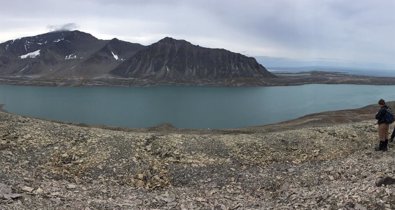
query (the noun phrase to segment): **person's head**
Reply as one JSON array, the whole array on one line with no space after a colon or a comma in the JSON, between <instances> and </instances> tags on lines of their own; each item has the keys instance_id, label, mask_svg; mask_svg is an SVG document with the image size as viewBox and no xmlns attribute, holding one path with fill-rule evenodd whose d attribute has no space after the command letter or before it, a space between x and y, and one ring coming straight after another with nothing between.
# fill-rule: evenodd
<instances>
[{"instance_id":1,"label":"person's head","mask_svg":"<svg viewBox=\"0 0 395 210\"><path fill-rule=\"evenodd\" d=\"M385 103L384 99L380 99L378 102L378 103L380 106L384 106L385 104Z\"/></svg>"}]
</instances>

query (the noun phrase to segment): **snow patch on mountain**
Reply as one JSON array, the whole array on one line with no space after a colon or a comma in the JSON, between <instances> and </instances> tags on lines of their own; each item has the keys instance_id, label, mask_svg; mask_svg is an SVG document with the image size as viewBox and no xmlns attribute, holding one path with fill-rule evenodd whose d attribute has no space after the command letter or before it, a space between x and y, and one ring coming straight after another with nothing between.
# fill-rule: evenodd
<instances>
[{"instance_id":1,"label":"snow patch on mountain","mask_svg":"<svg viewBox=\"0 0 395 210\"><path fill-rule=\"evenodd\" d=\"M65 60L77 59L77 55L73 54L72 54L65 56Z\"/></svg>"},{"instance_id":2,"label":"snow patch on mountain","mask_svg":"<svg viewBox=\"0 0 395 210\"><path fill-rule=\"evenodd\" d=\"M36 50L38 51L35 51L28 53L24 55L18 56L22 59L31 58L35 58L40 55L40 50Z\"/></svg>"},{"instance_id":3,"label":"snow patch on mountain","mask_svg":"<svg viewBox=\"0 0 395 210\"><path fill-rule=\"evenodd\" d=\"M115 60L119 60L119 59L118 55L114 54L111 50L111 52Z\"/></svg>"},{"instance_id":4,"label":"snow patch on mountain","mask_svg":"<svg viewBox=\"0 0 395 210\"><path fill-rule=\"evenodd\" d=\"M63 38L59 39L52 41L56 43L61 41L65 39Z\"/></svg>"}]
</instances>

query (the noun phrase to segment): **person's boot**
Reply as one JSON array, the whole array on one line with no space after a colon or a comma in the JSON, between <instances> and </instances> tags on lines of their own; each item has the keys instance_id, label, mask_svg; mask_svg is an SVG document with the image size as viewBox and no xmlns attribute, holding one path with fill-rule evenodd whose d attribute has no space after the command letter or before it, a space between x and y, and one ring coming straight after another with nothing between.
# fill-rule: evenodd
<instances>
[{"instance_id":1,"label":"person's boot","mask_svg":"<svg viewBox=\"0 0 395 210\"><path fill-rule=\"evenodd\" d=\"M390 140L387 139L383 142L382 151L387 151L388 149L388 141Z\"/></svg>"},{"instance_id":2,"label":"person's boot","mask_svg":"<svg viewBox=\"0 0 395 210\"><path fill-rule=\"evenodd\" d=\"M380 151L384 148L383 147L384 142L383 141L379 141L379 142L378 146L375 147L375 151Z\"/></svg>"}]
</instances>

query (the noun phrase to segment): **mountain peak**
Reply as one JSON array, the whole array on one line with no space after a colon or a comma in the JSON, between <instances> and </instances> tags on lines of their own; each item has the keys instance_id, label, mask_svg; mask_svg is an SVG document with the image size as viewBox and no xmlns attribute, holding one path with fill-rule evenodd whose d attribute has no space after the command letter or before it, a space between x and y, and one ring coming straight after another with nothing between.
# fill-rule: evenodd
<instances>
[{"instance_id":1,"label":"mountain peak","mask_svg":"<svg viewBox=\"0 0 395 210\"><path fill-rule=\"evenodd\" d=\"M171 37L164 37L164 38L158 41L159 42L172 42L177 40Z\"/></svg>"},{"instance_id":2,"label":"mountain peak","mask_svg":"<svg viewBox=\"0 0 395 210\"><path fill-rule=\"evenodd\" d=\"M94 40L98 40L97 38L92 35L88 33L76 30L72 31L70 31L66 32L67 35L66 36L72 39L77 39Z\"/></svg>"},{"instance_id":3,"label":"mountain peak","mask_svg":"<svg viewBox=\"0 0 395 210\"><path fill-rule=\"evenodd\" d=\"M48 35L55 36L61 36L65 37L63 36L78 35L91 35L88 33L77 30L56 30L58 31L53 31L38 35L39 36L44 36Z\"/></svg>"},{"instance_id":4,"label":"mountain peak","mask_svg":"<svg viewBox=\"0 0 395 210\"><path fill-rule=\"evenodd\" d=\"M157 43L172 44L180 43L185 44L192 44L190 43L185 40L181 40L175 39L171 37L166 37L162 39L157 42Z\"/></svg>"}]
</instances>

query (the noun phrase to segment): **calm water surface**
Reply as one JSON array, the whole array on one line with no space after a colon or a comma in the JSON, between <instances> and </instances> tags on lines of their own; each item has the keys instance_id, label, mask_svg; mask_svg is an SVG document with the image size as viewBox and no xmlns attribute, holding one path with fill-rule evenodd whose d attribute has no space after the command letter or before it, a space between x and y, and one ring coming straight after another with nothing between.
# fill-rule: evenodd
<instances>
[{"instance_id":1,"label":"calm water surface","mask_svg":"<svg viewBox=\"0 0 395 210\"><path fill-rule=\"evenodd\" d=\"M311 113L333 110L356 108L375 103L381 98L388 100L395 100L395 86L345 85L312 85L277 87L231 88L197 87L134 87L130 88L120 87L41 87L0 85L0 103L4 104L7 111L18 114L62 121L85 123L95 125L103 125L140 128L153 126L163 123L170 123L177 127L184 128L232 128L268 124L296 118Z\"/></svg>"}]
</instances>

